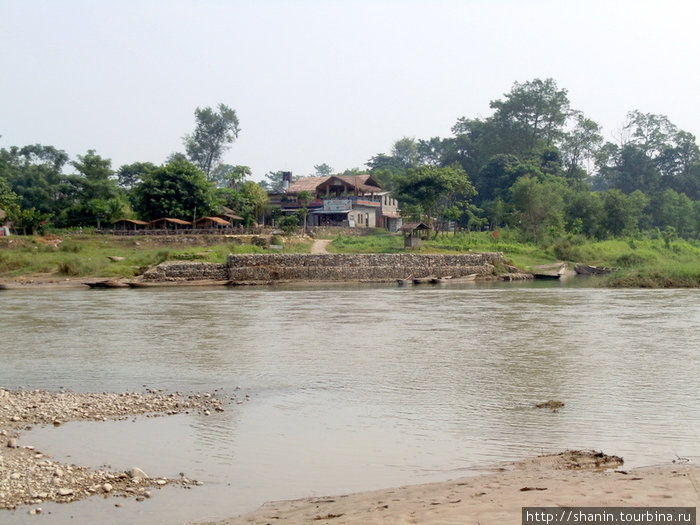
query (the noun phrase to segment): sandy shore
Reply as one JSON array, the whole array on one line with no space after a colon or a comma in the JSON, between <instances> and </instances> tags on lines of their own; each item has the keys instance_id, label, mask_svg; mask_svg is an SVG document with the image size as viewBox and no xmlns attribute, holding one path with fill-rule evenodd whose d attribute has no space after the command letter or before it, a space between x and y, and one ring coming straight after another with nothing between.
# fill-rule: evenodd
<instances>
[{"instance_id":1,"label":"sandy shore","mask_svg":"<svg viewBox=\"0 0 700 525\"><path fill-rule=\"evenodd\" d=\"M697 506L700 499L700 472L697 466L683 460L666 465L626 470L612 457L589 452L568 452L495 466L492 473L450 481L346 495L267 503L254 512L220 522L215 525L264 524L276 523L363 524L385 523L398 524L431 524L496 525L521 524L521 507L532 506L617 506Z\"/></svg>"},{"instance_id":2,"label":"sandy shore","mask_svg":"<svg viewBox=\"0 0 700 525\"><path fill-rule=\"evenodd\" d=\"M87 393L8 390L0 388L0 523L2 519L2 510L30 504L29 513L41 513L40 504L47 500L66 503L95 495L115 497L134 497L138 502L151 497L151 490L167 485L202 485L199 481L187 477L184 473L177 479L169 479L152 472L147 474L136 466L126 471L112 471L62 463L54 460L31 445L23 442L21 433L36 424L59 426L67 421L86 420L102 421L124 419L135 416L151 417L193 412L206 415L216 411L228 410L231 404L244 402L247 397L233 395L223 396L207 393L189 395L148 391L144 393Z\"/></svg>"}]
</instances>

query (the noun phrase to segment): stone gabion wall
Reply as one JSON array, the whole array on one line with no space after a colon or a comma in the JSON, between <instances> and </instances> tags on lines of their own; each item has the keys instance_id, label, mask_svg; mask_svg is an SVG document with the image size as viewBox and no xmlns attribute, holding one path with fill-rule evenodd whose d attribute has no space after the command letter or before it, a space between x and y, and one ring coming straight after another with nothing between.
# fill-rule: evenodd
<instances>
[{"instance_id":1,"label":"stone gabion wall","mask_svg":"<svg viewBox=\"0 0 700 525\"><path fill-rule=\"evenodd\" d=\"M146 281L181 281L204 280L229 280L229 272L227 264L220 264L196 262L179 262L168 262L162 263L144 273L143 278Z\"/></svg>"},{"instance_id":2,"label":"stone gabion wall","mask_svg":"<svg viewBox=\"0 0 700 525\"><path fill-rule=\"evenodd\" d=\"M458 277L471 274L488 275L492 274L494 264L504 264L502 253L480 253L449 255L408 253L402 254L267 254L229 255L228 259L229 279L236 282L285 280L376 281L434 276L447 276Z\"/></svg>"}]
</instances>

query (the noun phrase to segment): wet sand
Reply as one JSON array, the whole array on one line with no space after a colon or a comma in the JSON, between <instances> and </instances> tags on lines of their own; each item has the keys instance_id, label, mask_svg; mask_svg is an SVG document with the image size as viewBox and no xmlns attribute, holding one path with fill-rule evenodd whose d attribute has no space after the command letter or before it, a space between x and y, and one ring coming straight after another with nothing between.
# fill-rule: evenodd
<instances>
[{"instance_id":1,"label":"wet sand","mask_svg":"<svg viewBox=\"0 0 700 525\"><path fill-rule=\"evenodd\" d=\"M601 506L606 507L641 506L697 506L700 499L700 468L682 459L670 464L627 470L615 462L598 462L596 452L584 453L579 451L539 457L495 466L489 474L449 481L345 495L266 503L254 512L208 525L266 524L273 523L366 524L381 523L404 524L424 524L497 525L521 523L521 507Z\"/></svg>"}]
</instances>

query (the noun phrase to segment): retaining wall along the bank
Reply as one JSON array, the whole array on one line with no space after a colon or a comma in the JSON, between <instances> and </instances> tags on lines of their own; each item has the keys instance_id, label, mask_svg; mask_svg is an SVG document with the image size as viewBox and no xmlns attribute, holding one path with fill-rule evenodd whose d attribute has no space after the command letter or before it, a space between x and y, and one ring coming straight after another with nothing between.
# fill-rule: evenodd
<instances>
[{"instance_id":1,"label":"retaining wall along the bank","mask_svg":"<svg viewBox=\"0 0 700 525\"><path fill-rule=\"evenodd\" d=\"M224 281L229 280L228 264L220 264L197 262L178 262L165 262L160 264L144 273L143 278L146 281L184 281L211 280Z\"/></svg>"},{"instance_id":2,"label":"retaining wall along the bank","mask_svg":"<svg viewBox=\"0 0 700 525\"><path fill-rule=\"evenodd\" d=\"M236 282L305 281L387 281L397 279L428 277L458 277L474 274L481 276L494 276L494 266L504 266L503 253L493 253L441 254L263 254L229 255L226 264L194 262L165 262L146 272L142 278L147 281L164 281L227 280Z\"/></svg>"},{"instance_id":3,"label":"retaining wall along the bank","mask_svg":"<svg viewBox=\"0 0 700 525\"><path fill-rule=\"evenodd\" d=\"M262 254L228 255L229 279L235 281L313 280L336 281L385 281L412 277L445 276L459 277L472 274L485 275L493 275L494 264L505 264L502 253L475 253L451 255L406 253L408 254Z\"/></svg>"}]
</instances>

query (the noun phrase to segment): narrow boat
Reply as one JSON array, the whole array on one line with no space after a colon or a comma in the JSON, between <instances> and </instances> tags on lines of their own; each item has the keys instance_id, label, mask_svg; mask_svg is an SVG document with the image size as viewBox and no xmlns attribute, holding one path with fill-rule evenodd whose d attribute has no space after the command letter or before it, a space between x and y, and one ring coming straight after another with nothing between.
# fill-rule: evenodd
<instances>
[{"instance_id":1,"label":"narrow boat","mask_svg":"<svg viewBox=\"0 0 700 525\"><path fill-rule=\"evenodd\" d=\"M612 268L603 267L599 267L581 264L576 264L575 269L576 273L580 275L602 275L611 273L616 270Z\"/></svg>"},{"instance_id":2,"label":"narrow boat","mask_svg":"<svg viewBox=\"0 0 700 525\"><path fill-rule=\"evenodd\" d=\"M119 281L113 280L105 280L107 281L87 282L83 283L92 289L125 288L129 286L127 283Z\"/></svg>"},{"instance_id":3,"label":"narrow boat","mask_svg":"<svg viewBox=\"0 0 700 525\"><path fill-rule=\"evenodd\" d=\"M535 273L537 274L533 274L534 279L539 280L555 280L560 279L561 275L559 274L551 274Z\"/></svg>"},{"instance_id":4,"label":"narrow boat","mask_svg":"<svg viewBox=\"0 0 700 525\"><path fill-rule=\"evenodd\" d=\"M433 278L435 277L429 276L428 277L424 277L414 278L413 281L414 284L422 284L431 283Z\"/></svg>"},{"instance_id":5,"label":"narrow boat","mask_svg":"<svg viewBox=\"0 0 700 525\"><path fill-rule=\"evenodd\" d=\"M397 279L397 284L400 286L409 285L413 283L413 281L411 277L403 279Z\"/></svg>"}]
</instances>

